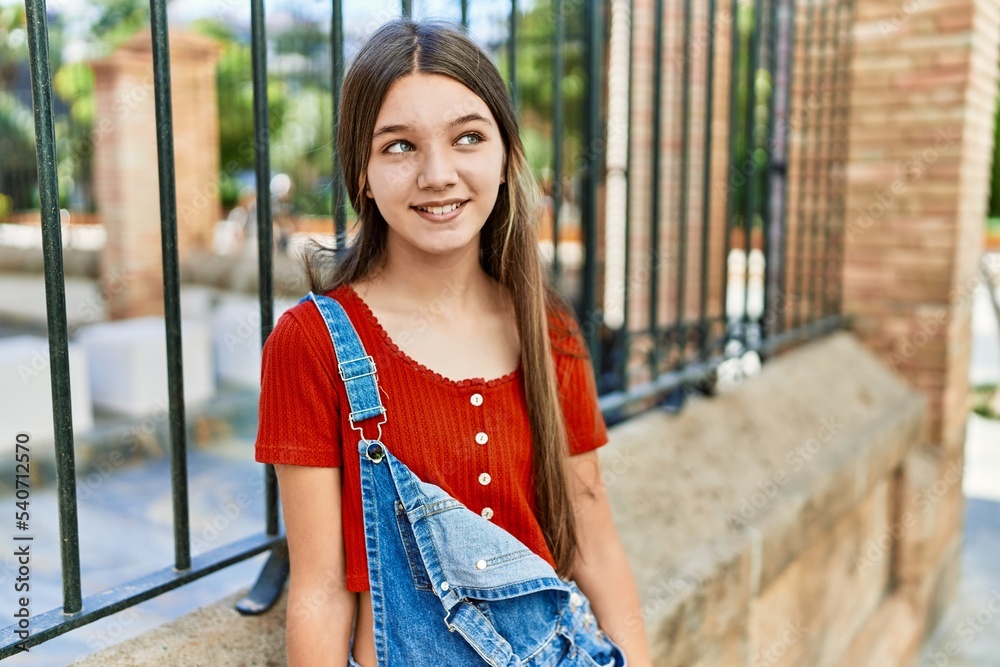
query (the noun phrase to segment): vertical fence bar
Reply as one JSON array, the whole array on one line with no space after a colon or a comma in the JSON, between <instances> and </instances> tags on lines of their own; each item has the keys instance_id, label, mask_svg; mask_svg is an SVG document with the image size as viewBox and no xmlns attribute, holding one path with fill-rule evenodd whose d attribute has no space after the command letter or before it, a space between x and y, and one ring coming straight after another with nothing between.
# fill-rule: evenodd
<instances>
[{"instance_id":1,"label":"vertical fence bar","mask_svg":"<svg viewBox=\"0 0 1000 667\"><path fill-rule=\"evenodd\" d=\"M25 5L36 146L38 185L42 225L47 324L57 472L58 505L63 596L63 611L68 614L78 613L82 607L81 594L73 432L67 326L58 187L56 146L53 116L51 74L45 0L26 0Z\"/></svg>"},{"instance_id":2,"label":"vertical fence bar","mask_svg":"<svg viewBox=\"0 0 1000 667\"><path fill-rule=\"evenodd\" d=\"M634 0L629 0L628 91L629 102L626 113L627 120L625 174L625 244L622 324L617 373L620 391L628 391L628 351L631 343L630 320L630 308L632 253L631 240L634 227L632 223L632 134L633 122L632 113L634 94L633 64L634 60L634 14L635 4Z\"/></svg>"},{"instance_id":3,"label":"vertical fence bar","mask_svg":"<svg viewBox=\"0 0 1000 667\"><path fill-rule=\"evenodd\" d=\"M777 120L775 116L777 106L779 69L778 49L780 32L779 27L779 10L780 0L769 0L769 18L767 70L769 73L770 85L768 104L768 123L766 156L767 162L765 183L763 188L762 219L763 224L762 237L765 262L763 278L761 333L762 338L766 338L770 331L769 316L769 309L776 306L777 300L772 292L776 287L775 282L781 269L781 264L773 255L775 246L780 247L780 241L772 238L772 234L779 238L783 233L781 222L773 216L772 199L773 188L784 189L784 158L777 152L780 147L776 136Z\"/></svg>"},{"instance_id":4,"label":"vertical fence bar","mask_svg":"<svg viewBox=\"0 0 1000 667\"><path fill-rule=\"evenodd\" d=\"M809 299L808 322L816 321L822 314L822 304L823 282L825 278L825 264L828 256L826 247L827 235L825 226L829 219L827 213L830 202L828 190L820 190L820 169L824 170L828 179L830 174L831 134L828 130L823 141L824 125L823 120L828 117L832 119L832 115L828 113L829 105L824 101L815 119L817 148L813 174L815 182L811 223L811 241L810 266L808 287ZM823 4L821 24L821 35L818 41L817 66L819 73L821 91L829 85L828 70L829 57L828 52L829 9L836 0L821 0ZM818 211L822 202L823 214Z\"/></svg>"},{"instance_id":5,"label":"vertical fence bar","mask_svg":"<svg viewBox=\"0 0 1000 667\"><path fill-rule=\"evenodd\" d=\"M343 21L343 9L342 0L333 0L331 23L331 61L332 115L333 127L332 136L333 160L332 183L332 208L337 247L346 246L346 212L345 194L342 171L339 167L339 147L338 143L340 108L341 101L340 97L344 74Z\"/></svg>"},{"instance_id":6,"label":"vertical fence bar","mask_svg":"<svg viewBox=\"0 0 1000 667\"><path fill-rule=\"evenodd\" d=\"M704 142L702 185L702 208L700 298L699 310L700 358L705 359L709 355L708 344L710 337L710 326L707 313L709 273L709 245L710 241L711 207L710 186L712 170L712 131L714 108L714 76L716 0L708 0L706 60L705 69L705 97Z\"/></svg>"},{"instance_id":7,"label":"vertical fence bar","mask_svg":"<svg viewBox=\"0 0 1000 667\"><path fill-rule=\"evenodd\" d=\"M601 68L604 56L604 33L602 19L602 0L587 0L587 103L585 141L586 175L584 180L581 213L583 229L584 258L582 299L583 311L586 316L584 330L587 334L592 362L596 370L601 368L601 351L599 343L599 327L586 325L591 323L597 324L596 296L597 292L597 192L603 177L602 131L600 109L602 81Z\"/></svg>"},{"instance_id":8,"label":"vertical fence bar","mask_svg":"<svg viewBox=\"0 0 1000 667\"><path fill-rule=\"evenodd\" d=\"M849 127L849 97L852 86L852 70L850 64L853 58L854 0L845 0L845 10L847 14L846 29L845 52L841 61L844 72L843 94L837 99L841 110L842 122L840 133L841 139L841 148L843 159L841 173L841 190L838 195L838 205L840 210L838 236L838 260L840 264L838 268L838 279L835 283L834 313L842 314L843 278L842 280L844 237L846 232L845 209L847 146Z\"/></svg>"},{"instance_id":9,"label":"vertical fence bar","mask_svg":"<svg viewBox=\"0 0 1000 667\"><path fill-rule=\"evenodd\" d=\"M552 173L552 254L551 272L553 284L558 284L560 267L558 257L559 235L559 220L562 208L563 188L563 142L564 124L563 93L562 89L564 65L563 50L565 43L565 25L562 0L553 0L554 25L553 82Z\"/></svg>"},{"instance_id":10,"label":"vertical fence bar","mask_svg":"<svg viewBox=\"0 0 1000 667\"><path fill-rule=\"evenodd\" d=\"M171 468L174 522L175 568L179 570L189 569L191 564L187 485L186 436L181 333L177 236L175 171L171 103L172 99L166 0L151 0L151 12L150 16L153 46L154 90L155 98L160 207L168 381L169 415L171 438Z\"/></svg>"},{"instance_id":11,"label":"vertical fence bar","mask_svg":"<svg viewBox=\"0 0 1000 667\"><path fill-rule=\"evenodd\" d=\"M407 18L412 18L412 0L401 0L401 13L402 17Z\"/></svg>"},{"instance_id":12,"label":"vertical fence bar","mask_svg":"<svg viewBox=\"0 0 1000 667\"><path fill-rule=\"evenodd\" d=\"M824 10L824 25L831 31L830 39L825 35L822 45L823 53L824 90L825 92L821 115L826 121L820 131L825 131L826 135L824 143L825 148L823 165L825 170L822 194L823 207L820 225L821 238L820 243L820 260L817 266L818 277L817 294L812 320L820 319L828 313L827 307L829 286L829 262L832 255L830 245L833 198L832 193L835 144L834 125L836 112L832 104L831 86L835 86L837 71L837 45L839 41L838 28L836 24L838 0L827 0ZM827 14L832 9L833 13L832 17Z\"/></svg>"},{"instance_id":13,"label":"vertical fence bar","mask_svg":"<svg viewBox=\"0 0 1000 667\"><path fill-rule=\"evenodd\" d=\"M737 145L736 129L738 121L739 56L742 47L739 31L739 0L731 0L731 39L729 117L729 148L726 187L726 213L725 222L722 291L722 318L726 328L726 338L731 335L728 311L729 277L729 256L731 252L731 239L736 209L735 184Z\"/></svg>"},{"instance_id":14,"label":"vertical fence bar","mask_svg":"<svg viewBox=\"0 0 1000 667\"><path fill-rule=\"evenodd\" d=\"M461 0L461 23L463 27L468 28L469 24L468 9L468 0Z\"/></svg>"},{"instance_id":15,"label":"vertical fence bar","mask_svg":"<svg viewBox=\"0 0 1000 667\"><path fill-rule=\"evenodd\" d=\"M686 343L685 308L687 261L688 192L689 187L690 117L691 42L692 6L691 0L685 0L684 7L682 51L681 130L681 178L679 198L679 255L677 265L676 331L678 346L677 367L684 363Z\"/></svg>"},{"instance_id":16,"label":"vertical fence bar","mask_svg":"<svg viewBox=\"0 0 1000 667\"><path fill-rule=\"evenodd\" d=\"M787 285L788 279L788 232L787 215L788 193L788 165L790 158L791 121L793 116L791 112L795 55L795 46L796 0L780 0L786 5L787 35L784 42L787 46L787 70L783 94L783 119L781 143L782 151L782 190L780 198L778 218L780 229L778 248L772 252L779 264L775 269L775 284L784 304L780 312L775 314L773 334L779 333L785 330L787 308L795 308L795 295L789 294Z\"/></svg>"},{"instance_id":17,"label":"vertical fence bar","mask_svg":"<svg viewBox=\"0 0 1000 667\"><path fill-rule=\"evenodd\" d=\"M267 94L266 32L263 0L251 0L251 52L253 67L253 97L255 145L254 157L257 197L259 292L261 312L261 335L262 345L270 333L273 325L273 304L272 273L273 240L271 200L270 196L269 117ZM266 533L273 536L278 533L277 482L273 466L265 465L265 493ZM337 183L335 179L333 196L336 203Z\"/></svg>"},{"instance_id":18,"label":"vertical fence bar","mask_svg":"<svg viewBox=\"0 0 1000 667\"><path fill-rule=\"evenodd\" d=\"M844 59L840 57L841 43L841 4L839 0L829 0L834 7L833 29L834 33L831 55L833 66L831 90L828 96L830 109L829 116L828 139L830 158L827 168L827 180L824 231L823 296L820 312L822 317L835 313L832 303L831 290L836 283L837 272L831 270L831 263L835 262L839 251L837 244L839 237L831 228L833 224L839 223L838 199L842 194L839 187L841 170L843 165L841 144L837 124L840 119L839 89L841 66Z\"/></svg>"},{"instance_id":19,"label":"vertical fence bar","mask_svg":"<svg viewBox=\"0 0 1000 667\"><path fill-rule=\"evenodd\" d=\"M802 303L806 301L803 297L803 281L805 241L805 210L808 161L807 155L811 123L804 123L799 135L799 167L797 176L799 180L796 216L795 263L795 288L794 293L796 301L793 309L792 328L798 327L801 322ZM805 106L810 96L812 66L810 54L815 13L815 6L813 0L804 0L806 28L803 41L803 80L799 102ZM805 118L804 112L800 117Z\"/></svg>"},{"instance_id":20,"label":"vertical fence bar","mask_svg":"<svg viewBox=\"0 0 1000 667\"><path fill-rule=\"evenodd\" d=\"M650 378L656 378L659 373L660 343L659 327L660 221L660 165L662 126L662 76L663 46L664 0L654 0L654 41L653 48L652 153L651 176L650 221L651 250L653 258L650 274L649 330L651 338L650 355Z\"/></svg>"},{"instance_id":21,"label":"vertical fence bar","mask_svg":"<svg viewBox=\"0 0 1000 667\"><path fill-rule=\"evenodd\" d=\"M754 222L758 212L757 201L757 190L761 180L756 161L756 108L757 104L756 87L757 72L760 65L760 45L762 28L763 0L754 0L753 25L750 42L749 65L746 82L748 86L745 130L747 159L754 167L746 182L745 205L744 214L745 250L744 263L745 269L741 338L745 345L749 339L748 333L750 329L749 307L752 241Z\"/></svg>"}]
</instances>

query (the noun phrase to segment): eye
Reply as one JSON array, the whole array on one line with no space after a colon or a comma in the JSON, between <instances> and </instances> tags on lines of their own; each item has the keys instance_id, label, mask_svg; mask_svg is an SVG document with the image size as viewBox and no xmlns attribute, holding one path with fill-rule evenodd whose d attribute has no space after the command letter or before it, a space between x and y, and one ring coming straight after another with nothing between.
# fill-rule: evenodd
<instances>
[{"instance_id":1,"label":"eye","mask_svg":"<svg viewBox=\"0 0 1000 667\"><path fill-rule=\"evenodd\" d=\"M384 153L397 154L412 151L412 144L406 141L400 140L390 143L383 151ZM403 147L407 148L404 150L401 148Z\"/></svg>"},{"instance_id":2,"label":"eye","mask_svg":"<svg viewBox=\"0 0 1000 667\"><path fill-rule=\"evenodd\" d=\"M475 145L481 143L484 139L481 135L475 132L470 132L463 135L458 139L458 143L462 145ZM466 139L470 139L470 142L465 142Z\"/></svg>"}]
</instances>

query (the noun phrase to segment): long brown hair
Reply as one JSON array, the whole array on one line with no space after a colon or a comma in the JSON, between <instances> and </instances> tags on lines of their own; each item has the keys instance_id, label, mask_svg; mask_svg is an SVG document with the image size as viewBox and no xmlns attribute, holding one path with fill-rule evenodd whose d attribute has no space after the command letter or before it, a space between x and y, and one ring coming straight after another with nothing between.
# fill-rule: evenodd
<instances>
[{"instance_id":1,"label":"long brown hair","mask_svg":"<svg viewBox=\"0 0 1000 667\"><path fill-rule=\"evenodd\" d=\"M500 187L497 201L480 234L480 260L485 272L507 289L513 298L521 343L522 367L533 445L534 491L538 518L560 574L567 577L576 554L577 543L573 512L567 484L567 435L556 386L556 375L550 345L547 311L550 307L567 314L566 302L546 283L539 256L536 220L538 188L527 164L517 122L505 84L488 55L456 27L442 22L399 19L382 25L367 40L346 73L342 88L338 138L338 157L349 196L357 215L357 232L352 245L340 251L318 246L310 252L307 270L313 292L321 293L366 278L385 264L387 225L374 202L365 195L367 167L370 155L370 141L381 105L394 81L411 73L441 74L462 83L484 101L497 121L505 149L505 182Z\"/></svg>"}]
</instances>

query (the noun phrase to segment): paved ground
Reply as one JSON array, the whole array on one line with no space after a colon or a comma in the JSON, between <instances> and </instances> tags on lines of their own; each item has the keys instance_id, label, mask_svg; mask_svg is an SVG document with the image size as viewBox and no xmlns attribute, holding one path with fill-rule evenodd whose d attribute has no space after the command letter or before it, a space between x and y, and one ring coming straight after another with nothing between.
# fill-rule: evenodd
<instances>
[{"instance_id":1,"label":"paved ground","mask_svg":"<svg viewBox=\"0 0 1000 667\"><path fill-rule=\"evenodd\" d=\"M85 596L172 565L173 550L169 460L160 459L141 466L123 467L106 475L94 474L78 481L82 589ZM189 459L192 551L193 555L263 530L262 466L253 462L252 441L242 437L213 446L210 450L192 450ZM68 633L5 661L3 665L51 667L67 664L97 650L138 634L253 584L267 555L260 556ZM31 494L32 524L31 613L39 613L61 606L61 591L56 494L49 489ZM5 626L14 610L9 592L14 584L8 521L0 530L0 591L0 613ZM0 499L0 507L9 507L13 501L8 497Z\"/></svg>"}]
</instances>

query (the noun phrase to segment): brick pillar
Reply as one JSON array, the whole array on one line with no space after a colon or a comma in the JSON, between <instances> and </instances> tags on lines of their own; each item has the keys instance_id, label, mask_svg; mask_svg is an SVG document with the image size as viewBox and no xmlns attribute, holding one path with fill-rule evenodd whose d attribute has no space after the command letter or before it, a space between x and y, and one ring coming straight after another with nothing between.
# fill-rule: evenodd
<instances>
[{"instance_id":1,"label":"brick pillar","mask_svg":"<svg viewBox=\"0 0 1000 667\"><path fill-rule=\"evenodd\" d=\"M107 233L107 242L100 263L101 281L109 318L116 319L163 313L163 298L158 175L153 71L150 34L147 30L134 37L110 57L94 63L97 114L93 132L96 198ZM219 161L215 67L219 48L209 39L177 31L170 33L173 124L177 202L178 250L182 262L191 250L209 248L213 228L220 214L217 192Z\"/></svg>"},{"instance_id":2,"label":"brick pillar","mask_svg":"<svg viewBox=\"0 0 1000 667\"><path fill-rule=\"evenodd\" d=\"M944 3L858 0L854 28L853 81L847 192L843 312L854 316L854 330L885 362L926 396L928 408L922 451L911 456L901 472L898 494L900 516L911 515L917 522L900 536L894 576L933 623L954 591L961 542L963 507L960 477L967 407L971 293L975 284L991 162L1000 24L996 3L985 0L954 0Z\"/></svg>"}]
</instances>

